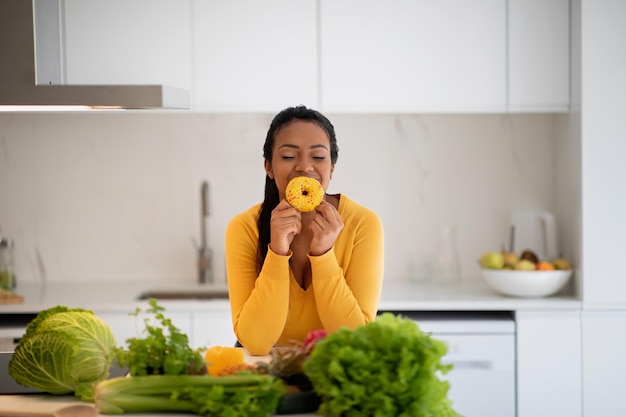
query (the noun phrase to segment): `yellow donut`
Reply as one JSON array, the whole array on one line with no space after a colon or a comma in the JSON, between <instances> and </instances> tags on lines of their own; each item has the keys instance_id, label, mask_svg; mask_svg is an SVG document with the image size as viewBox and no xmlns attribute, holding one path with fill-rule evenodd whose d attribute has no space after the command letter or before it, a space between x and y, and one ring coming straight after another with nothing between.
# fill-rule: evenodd
<instances>
[{"instance_id":1,"label":"yellow donut","mask_svg":"<svg viewBox=\"0 0 626 417\"><path fill-rule=\"evenodd\" d=\"M312 178L301 176L293 178L288 184L285 192L287 202L293 207L299 211L304 212L309 212L314 210L320 204L324 198L324 191L320 183L316 180Z\"/></svg>"}]
</instances>

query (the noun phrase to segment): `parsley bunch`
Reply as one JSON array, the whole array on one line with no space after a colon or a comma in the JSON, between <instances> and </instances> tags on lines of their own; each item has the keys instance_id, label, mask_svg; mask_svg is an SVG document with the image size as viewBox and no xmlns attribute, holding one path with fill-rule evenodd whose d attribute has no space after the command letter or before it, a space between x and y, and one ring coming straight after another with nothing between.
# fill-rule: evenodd
<instances>
[{"instance_id":1,"label":"parsley bunch","mask_svg":"<svg viewBox=\"0 0 626 417\"><path fill-rule=\"evenodd\" d=\"M199 349L192 349L189 345L188 336L175 327L171 320L164 315L164 308L158 305L157 300L151 298L146 313L153 315L154 323L149 316L144 318L145 330L144 337L127 338L128 349L116 348L116 357L119 364L128 368L132 376L156 375L173 375L206 373L206 367ZM138 306L131 316L139 316L142 311Z\"/></svg>"}]
</instances>

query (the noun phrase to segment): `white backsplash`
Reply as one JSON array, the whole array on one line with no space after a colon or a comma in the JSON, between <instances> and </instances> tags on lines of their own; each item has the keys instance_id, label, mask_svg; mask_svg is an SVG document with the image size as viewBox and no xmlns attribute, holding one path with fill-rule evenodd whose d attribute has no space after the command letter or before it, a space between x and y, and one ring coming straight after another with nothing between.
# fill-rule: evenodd
<instances>
[{"instance_id":1,"label":"white backsplash","mask_svg":"<svg viewBox=\"0 0 626 417\"><path fill-rule=\"evenodd\" d=\"M197 281L195 241L200 239L200 183L206 178L210 183L209 241L214 250L217 281L225 281L223 237L226 224L233 215L262 200L265 175L261 151L272 114L216 114L138 111L134 112L68 113L0 113L0 234L14 238L17 280L27 282L143 281L160 282L193 282ZM484 250L497 250L508 241L508 221L512 208L554 209L554 150L558 129L557 116L547 115L329 115L338 135L339 157L329 192L342 193L378 212L385 226L385 280L410 279L411 259L433 259L440 228L447 223L457 226L462 281L480 280L477 259Z\"/></svg>"}]
</instances>

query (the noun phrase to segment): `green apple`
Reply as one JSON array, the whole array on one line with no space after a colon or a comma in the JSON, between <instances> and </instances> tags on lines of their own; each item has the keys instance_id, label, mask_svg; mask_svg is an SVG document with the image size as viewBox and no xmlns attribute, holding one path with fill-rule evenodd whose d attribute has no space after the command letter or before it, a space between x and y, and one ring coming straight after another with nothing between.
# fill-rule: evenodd
<instances>
[{"instance_id":1,"label":"green apple","mask_svg":"<svg viewBox=\"0 0 626 417\"><path fill-rule=\"evenodd\" d=\"M481 257L479 262L482 267L488 269L502 269L504 266L504 257L502 253L498 252L485 252Z\"/></svg>"}]
</instances>

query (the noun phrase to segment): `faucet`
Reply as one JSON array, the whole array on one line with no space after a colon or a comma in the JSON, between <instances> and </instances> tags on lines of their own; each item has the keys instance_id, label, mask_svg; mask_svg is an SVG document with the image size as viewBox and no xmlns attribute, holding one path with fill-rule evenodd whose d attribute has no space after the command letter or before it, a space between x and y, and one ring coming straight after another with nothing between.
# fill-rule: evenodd
<instances>
[{"instance_id":1,"label":"faucet","mask_svg":"<svg viewBox=\"0 0 626 417\"><path fill-rule=\"evenodd\" d=\"M207 221L209 214L209 185L207 181L203 181L201 185L201 229L200 233L201 241L198 250L198 282L201 284L214 282L213 265L213 254L212 249L208 246L207 239L208 232Z\"/></svg>"}]
</instances>

